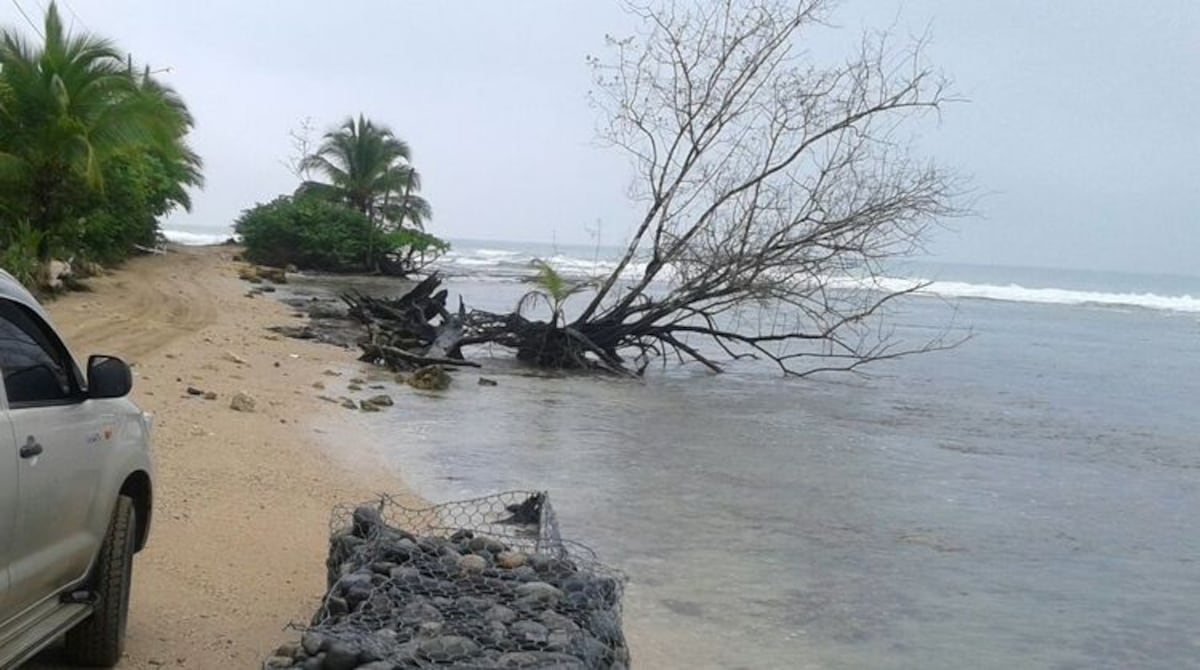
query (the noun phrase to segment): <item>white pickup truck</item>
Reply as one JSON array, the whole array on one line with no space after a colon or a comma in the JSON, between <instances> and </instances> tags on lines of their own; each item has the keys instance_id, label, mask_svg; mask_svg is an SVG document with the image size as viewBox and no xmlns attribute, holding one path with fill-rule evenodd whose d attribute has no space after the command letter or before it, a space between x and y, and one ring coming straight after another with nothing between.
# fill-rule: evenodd
<instances>
[{"instance_id":1,"label":"white pickup truck","mask_svg":"<svg viewBox=\"0 0 1200 670\"><path fill-rule=\"evenodd\" d=\"M153 499L149 417L127 398L132 382L129 366L113 356L91 356L84 375L36 300L12 277L0 269L0 477L0 670L16 667L65 635L65 654L71 662L94 667L114 666L123 653L133 555L146 544Z\"/></svg>"}]
</instances>

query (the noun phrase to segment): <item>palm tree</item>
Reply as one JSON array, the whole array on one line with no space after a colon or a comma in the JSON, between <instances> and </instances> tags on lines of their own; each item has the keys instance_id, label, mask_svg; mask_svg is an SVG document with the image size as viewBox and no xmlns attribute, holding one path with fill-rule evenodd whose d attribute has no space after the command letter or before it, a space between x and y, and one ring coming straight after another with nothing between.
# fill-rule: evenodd
<instances>
[{"instance_id":1,"label":"palm tree","mask_svg":"<svg viewBox=\"0 0 1200 670\"><path fill-rule=\"evenodd\" d=\"M146 74L137 75L111 41L86 33L68 34L64 27L55 3L46 10L42 45L33 44L15 29L0 30L0 198L12 218L26 218L34 228L47 234L38 253L45 255L52 237L67 220L78 217L77 207L93 193L104 192L104 168L112 158L140 151L152 153L163 166L173 186L167 199L186 207L190 205L185 186L200 184L200 159L187 147L183 140L193 121L176 93Z\"/></svg>"},{"instance_id":2,"label":"palm tree","mask_svg":"<svg viewBox=\"0 0 1200 670\"><path fill-rule=\"evenodd\" d=\"M521 297L515 310L519 314L539 302L543 302L549 307L551 314L550 326L555 327L566 322L564 309L566 301L574 295L595 287L595 281L576 281L565 278L549 263L541 259L534 259L531 263L536 270L536 275L529 280L536 286Z\"/></svg>"},{"instance_id":3,"label":"palm tree","mask_svg":"<svg viewBox=\"0 0 1200 670\"><path fill-rule=\"evenodd\" d=\"M300 167L321 173L328 182L304 182L299 191L340 202L366 215L370 223L366 264L378 270L374 241L383 232L402 228L406 222L420 231L432 214L429 203L419 196L420 176L411 163L411 152L407 143L396 137L389 128L374 123L360 114L358 118L348 118L336 129L325 134L321 145L316 152L303 160Z\"/></svg>"},{"instance_id":4,"label":"palm tree","mask_svg":"<svg viewBox=\"0 0 1200 670\"><path fill-rule=\"evenodd\" d=\"M140 76L134 77L138 92L157 121L151 129L156 135L155 142L142 148L163 165L170 178L169 183L165 184L163 206L167 208L177 205L190 212L192 204L188 188L203 186L202 161L186 142L186 135L194 125L194 119L182 99L174 89L151 76L150 68L146 66ZM158 214L166 214L165 209ZM129 68L132 75L132 63Z\"/></svg>"}]
</instances>

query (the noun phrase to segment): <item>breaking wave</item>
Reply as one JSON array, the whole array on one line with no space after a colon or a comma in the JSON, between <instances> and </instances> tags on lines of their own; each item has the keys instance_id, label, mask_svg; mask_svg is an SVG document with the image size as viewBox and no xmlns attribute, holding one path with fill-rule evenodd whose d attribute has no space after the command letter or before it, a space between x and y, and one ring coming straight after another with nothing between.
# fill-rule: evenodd
<instances>
[{"instance_id":1,"label":"breaking wave","mask_svg":"<svg viewBox=\"0 0 1200 670\"><path fill-rule=\"evenodd\" d=\"M1189 295L1167 296L1150 293L1130 293L1089 291L1059 288L1029 288L1016 284L1000 285L971 283L951 281L935 281L920 292L924 293L953 298L983 299L1015 302L1088 306L1137 308L1200 313L1200 299Z\"/></svg>"},{"instance_id":2,"label":"breaking wave","mask_svg":"<svg viewBox=\"0 0 1200 670\"><path fill-rule=\"evenodd\" d=\"M454 248L437 261L437 267L448 275L469 277L473 279L519 281L533 275L532 261L536 258L546 261L561 275L575 279L582 279L606 276L616 269L618 262L612 254L588 258L562 253L538 254L522 251L482 248ZM631 262L623 272L623 276L630 278L640 276L646 267L644 262Z\"/></svg>"},{"instance_id":3,"label":"breaking wave","mask_svg":"<svg viewBox=\"0 0 1200 670\"><path fill-rule=\"evenodd\" d=\"M451 276L486 282L518 282L533 276L532 260L539 258L546 261L562 275L577 279L606 276L616 268L618 251L610 248L588 253L581 248L578 253L569 253L548 248L536 249L531 244L527 250L464 246L457 245L437 262L438 269ZM1114 308L1134 308L1194 313L1200 313L1200 298L1189 295L1166 295L1150 292L1081 290L1073 288L1029 287L1016 283L1004 284L949 280L933 280L916 294L947 299L972 299L1027 303ZM926 280L916 278L880 278L873 285L882 290L903 290ZM633 261L624 269L623 276L630 279L640 277L645 268L645 262ZM837 283L847 287L864 288L863 284L852 280L844 280Z\"/></svg>"}]
</instances>

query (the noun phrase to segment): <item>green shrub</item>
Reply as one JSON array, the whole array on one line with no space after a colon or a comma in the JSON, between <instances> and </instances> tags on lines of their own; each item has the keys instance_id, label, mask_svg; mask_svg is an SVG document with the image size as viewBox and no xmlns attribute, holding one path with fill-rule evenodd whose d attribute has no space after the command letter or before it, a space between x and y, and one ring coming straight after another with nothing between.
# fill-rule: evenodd
<instances>
[{"instance_id":1,"label":"green shrub","mask_svg":"<svg viewBox=\"0 0 1200 670\"><path fill-rule=\"evenodd\" d=\"M7 271L28 288L36 291L39 287L39 270L41 266L38 252L44 236L43 232L33 228L26 222L21 222L0 234L0 267Z\"/></svg>"},{"instance_id":2,"label":"green shrub","mask_svg":"<svg viewBox=\"0 0 1200 670\"><path fill-rule=\"evenodd\" d=\"M235 224L235 229L242 237L247 260L264 265L282 266L292 264L300 268L339 272L363 270L371 225L366 216L347 207L316 198L281 196L270 202L244 211Z\"/></svg>"}]
</instances>

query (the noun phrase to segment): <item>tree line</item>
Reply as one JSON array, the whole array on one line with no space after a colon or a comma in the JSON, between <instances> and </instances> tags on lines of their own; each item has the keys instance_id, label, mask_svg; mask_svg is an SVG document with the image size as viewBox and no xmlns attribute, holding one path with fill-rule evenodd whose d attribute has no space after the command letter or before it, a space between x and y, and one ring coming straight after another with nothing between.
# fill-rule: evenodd
<instances>
[{"instance_id":1,"label":"tree line","mask_svg":"<svg viewBox=\"0 0 1200 670\"><path fill-rule=\"evenodd\" d=\"M175 209L191 210L190 190L203 186L202 161L186 141L195 121L180 95L147 65L139 64L106 37L66 29L56 3L50 2L40 26L0 25L0 266L34 289L44 286L51 259L70 260L76 272L123 261L138 250L157 246L161 241L160 221ZM449 245L423 230L433 213L428 202L420 196L420 176L411 163L411 149L389 129L360 115L325 135L320 145L298 157L296 174L322 176L323 181L304 178L295 192L246 211L236 224L252 261L327 270L407 273L433 259Z\"/></svg>"},{"instance_id":2,"label":"tree line","mask_svg":"<svg viewBox=\"0 0 1200 670\"><path fill-rule=\"evenodd\" d=\"M140 246L156 244L159 220L172 209L191 207L189 188L202 186L201 160L185 141L194 121L179 94L155 76L149 66L137 64L110 40L87 33L68 33L56 4L51 2L35 40L15 25L0 28L0 265L30 286L38 284L40 271L51 258L73 259L80 265L117 263Z\"/></svg>"}]
</instances>

